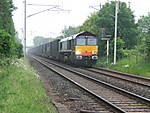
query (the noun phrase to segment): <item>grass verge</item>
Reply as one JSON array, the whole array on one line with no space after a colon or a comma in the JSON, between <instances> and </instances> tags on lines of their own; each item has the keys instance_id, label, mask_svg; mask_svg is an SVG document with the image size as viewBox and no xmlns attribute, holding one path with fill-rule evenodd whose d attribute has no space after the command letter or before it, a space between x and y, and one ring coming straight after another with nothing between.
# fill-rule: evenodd
<instances>
[{"instance_id":1,"label":"grass verge","mask_svg":"<svg viewBox=\"0 0 150 113\"><path fill-rule=\"evenodd\" d=\"M107 67L111 69L112 69L124 72L138 75L148 77L150 77L150 63L145 61L146 60L140 59L138 62L135 57L131 57L133 58L127 58L129 59L125 58L127 59L123 59L117 62L117 64L115 65L111 64L113 65L108 65Z\"/></svg>"},{"instance_id":2,"label":"grass verge","mask_svg":"<svg viewBox=\"0 0 150 113\"><path fill-rule=\"evenodd\" d=\"M107 64L107 59L106 58L102 58L98 59L96 66L98 66L111 69L119 71L133 74L146 77L150 77L150 62L143 60L145 59L141 57L131 56L132 57L122 59L118 61L117 62L115 65L112 63L110 63L111 59L108 60L110 62L108 63Z\"/></svg>"},{"instance_id":3,"label":"grass verge","mask_svg":"<svg viewBox=\"0 0 150 113\"><path fill-rule=\"evenodd\" d=\"M39 81L35 75L35 72L26 62L22 60L19 60L13 64L10 65L5 67L0 67L0 113L57 113L56 109L54 107L51 102L51 100L50 98L46 96L45 91L42 87L40 80Z\"/></svg>"}]
</instances>

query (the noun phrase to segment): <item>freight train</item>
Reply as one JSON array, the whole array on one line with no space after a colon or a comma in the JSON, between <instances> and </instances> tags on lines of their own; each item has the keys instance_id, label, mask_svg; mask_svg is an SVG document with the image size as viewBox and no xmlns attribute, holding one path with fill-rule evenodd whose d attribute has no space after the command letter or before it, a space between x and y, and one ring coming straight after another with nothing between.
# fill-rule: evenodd
<instances>
[{"instance_id":1,"label":"freight train","mask_svg":"<svg viewBox=\"0 0 150 113\"><path fill-rule=\"evenodd\" d=\"M82 66L86 66L90 67L95 64L98 58L98 48L96 35L89 32L83 32L76 34L66 38L62 39L58 39L47 43L39 46L37 47L32 48L29 52L34 55L36 55L48 58L60 61L70 64L78 65Z\"/></svg>"}]
</instances>

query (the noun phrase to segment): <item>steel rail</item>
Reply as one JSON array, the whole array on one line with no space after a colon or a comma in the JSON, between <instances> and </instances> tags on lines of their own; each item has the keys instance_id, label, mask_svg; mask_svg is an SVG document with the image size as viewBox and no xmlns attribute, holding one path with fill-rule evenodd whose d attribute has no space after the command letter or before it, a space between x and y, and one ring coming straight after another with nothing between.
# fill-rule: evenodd
<instances>
[{"instance_id":1,"label":"steel rail","mask_svg":"<svg viewBox=\"0 0 150 113\"><path fill-rule=\"evenodd\" d=\"M85 87L81 85L73 80L67 77L63 74L59 72L53 68L49 66L46 64L45 65L46 61L42 61L35 57L31 57L33 58L37 61L41 63L43 65L50 69L52 71L58 74L59 75L60 75L66 79L73 83L79 87L92 95L96 98L100 100L101 101L102 101L109 106L113 107L111 108L114 109L116 112L121 113L126 113L126 112L117 106L113 104L107 100L94 93ZM51 63L52 64L58 66L57 64ZM59 67L61 67L60 65Z\"/></svg>"},{"instance_id":2,"label":"steel rail","mask_svg":"<svg viewBox=\"0 0 150 113\"><path fill-rule=\"evenodd\" d=\"M126 81L136 84L150 88L150 85L146 84L136 81L130 80L126 78L122 78L115 76L112 75L108 73L96 71L91 69L87 69L85 70L91 71L95 73L104 75L115 78ZM121 72L120 74L122 75ZM119 74L118 72L117 74ZM130 77L129 75L128 77ZM131 75L131 77L132 77L132 76Z\"/></svg>"},{"instance_id":3,"label":"steel rail","mask_svg":"<svg viewBox=\"0 0 150 113\"><path fill-rule=\"evenodd\" d=\"M62 66L58 64L46 61L47 62L62 68L69 71L79 75L85 77L89 79L98 82L96 83L100 83L108 86L114 89L121 91L123 93L127 94L136 98L136 99L140 99L142 101L147 104L147 102L149 106L150 104L150 99L143 97L139 95L133 93L120 88L116 86L110 84L97 79L82 73L74 70L71 70L70 68ZM41 58L40 56L39 58Z\"/></svg>"},{"instance_id":4,"label":"steel rail","mask_svg":"<svg viewBox=\"0 0 150 113\"><path fill-rule=\"evenodd\" d=\"M103 68L99 67L95 67L93 68L105 71L114 73L119 74L126 76L132 76L133 78L137 78L149 81L150 83L150 78L145 77L141 76L138 76L136 75L123 72L121 72L114 70Z\"/></svg>"}]
</instances>

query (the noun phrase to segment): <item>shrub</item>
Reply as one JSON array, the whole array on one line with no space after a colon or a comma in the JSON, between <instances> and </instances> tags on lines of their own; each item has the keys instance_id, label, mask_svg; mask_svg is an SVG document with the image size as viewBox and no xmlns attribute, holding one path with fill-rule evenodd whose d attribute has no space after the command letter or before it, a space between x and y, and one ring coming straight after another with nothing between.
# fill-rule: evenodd
<instances>
[{"instance_id":1,"label":"shrub","mask_svg":"<svg viewBox=\"0 0 150 113\"><path fill-rule=\"evenodd\" d=\"M10 57L11 49L11 36L3 30L0 30L0 57Z\"/></svg>"},{"instance_id":2,"label":"shrub","mask_svg":"<svg viewBox=\"0 0 150 113\"><path fill-rule=\"evenodd\" d=\"M0 56L1 62L0 60L0 65L5 65L10 64L12 58L19 58L23 56L22 45L13 38L12 37L12 36L3 30L0 30Z\"/></svg>"}]
</instances>

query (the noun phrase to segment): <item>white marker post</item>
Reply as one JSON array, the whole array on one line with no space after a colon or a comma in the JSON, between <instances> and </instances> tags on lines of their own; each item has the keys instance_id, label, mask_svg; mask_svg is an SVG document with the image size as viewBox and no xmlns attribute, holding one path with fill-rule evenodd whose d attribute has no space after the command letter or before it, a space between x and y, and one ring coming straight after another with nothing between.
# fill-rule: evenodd
<instances>
[{"instance_id":1,"label":"white marker post","mask_svg":"<svg viewBox=\"0 0 150 113\"><path fill-rule=\"evenodd\" d=\"M107 42L107 54L106 52L107 60L107 64L108 64L109 52L109 42L110 38L101 38L101 40L106 40Z\"/></svg>"}]
</instances>

